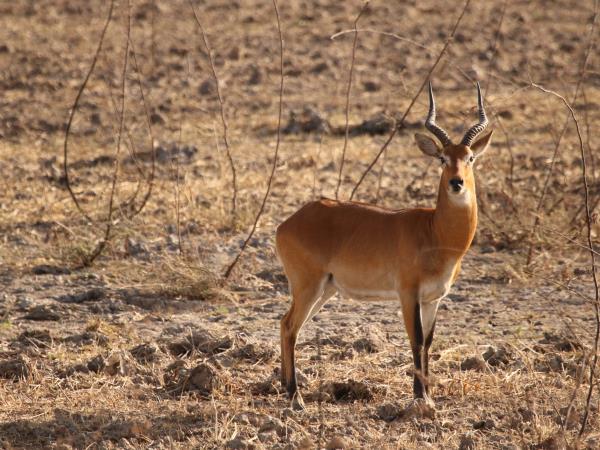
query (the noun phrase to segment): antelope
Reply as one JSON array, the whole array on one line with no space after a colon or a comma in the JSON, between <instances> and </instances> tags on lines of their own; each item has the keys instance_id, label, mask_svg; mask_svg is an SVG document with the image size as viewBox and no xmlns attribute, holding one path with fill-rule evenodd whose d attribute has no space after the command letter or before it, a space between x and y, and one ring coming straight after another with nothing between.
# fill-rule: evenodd
<instances>
[{"instance_id":1,"label":"antelope","mask_svg":"<svg viewBox=\"0 0 600 450\"><path fill-rule=\"evenodd\" d=\"M435 123L436 110L432 86L429 82L429 112L424 126L441 142L419 133L415 134L416 144L425 155L439 159L442 167L436 207L392 210L360 202L345 202L324 198L306 204L281 224L276 231L276 250L287 277L292 299L291 307L281 320L281 379L295 410L305 408L297 386L294 351L297 338L302 326L314 317L327 300L337 292L356 299L400 300L403 319L410 343L414 362L413 389L414 399L433 407L429 393L428 373L429 350L432 343L438 306L459 274L462 259L471 245L477 227L477 207L473 163L490 145L493 130L474 141L484 130L488 123L478 82L478 122L468 129L459 144L454 144L447 133Z\"/></svg>"}]
</instances>

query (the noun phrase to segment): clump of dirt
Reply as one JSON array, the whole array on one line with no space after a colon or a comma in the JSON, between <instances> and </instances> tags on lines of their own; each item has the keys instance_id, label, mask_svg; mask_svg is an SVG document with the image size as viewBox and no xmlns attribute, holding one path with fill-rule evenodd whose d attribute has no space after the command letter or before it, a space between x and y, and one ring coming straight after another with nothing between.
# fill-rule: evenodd
<instances>
[{"instance_id":1,"label":"clump of dirt","mask_svg":"<svg viewBox=\"0 0 600 450\"><path fill-rule=\"evenodd\" d=\"M132 375L136 370L135 365L131 357L128 353L119 351L111 353L105 361L104 372L109 375L113 376L117 375L122 376Z\"/></svg>"},{"instance_id":2,"label":"clump of dirt","mask_svg":"<svg viewBox=\"0 0 600 450\"><path fill-rule=\"evenodd\" d=\"M414 418L418 419L427 418L433 420L435 417L435 408L421 399L414 399L404 408L396 404L392 403L387 403L382 405L377 408L377 416L384 421L389 422L396 420L409 420Z\"/></svg>"},{"instance_id":3,"label":"clump of dirt","mask_svg":"<svg viewBox=\"0 0 600 450\"><path fill-rule=\"evenodd\" d=\"M57 300L66 303L76 303L76 304L94 301L98 301L102 299L106 296L106 290L102 288L94 288L75 294L69 294L63 295L57 298Z\"/></svg>"},{"instance_id":4,"label":"clump of dirt","mask_svg":"<svg viewBox=\"0 0 600 450\"><path fill-rule=\"evenodd\" d=\"M21 333L17 338L17 342L24 346L32 346L40 348L45 348L49 347L53 340L51 335L48 330L28 330Z\"/></svg>"},{"instance_id":5,"label":"clump of dirt","mask_svg":"<svg viewBox=\"0 0 600 450\"><path fill-rule=\"evenodd\" d=\"M284 134L315 133L331 133L331 127L327 120L323 118L319 112L313 108L306 105L301 112L290 111L288 122L282 130Z\"/></svg>"},{"instance_id":6,"label":"clump of dirt","mask_svg":"<svg viewBox=\"0 0 600 450\"><path fill-rule=\"evenodd\" d=\"M63 342L74 345L78 346L95 345L106 346L109 342L109 337L99 331L88 330L82 333L76 334L63 338Z\"/></svg>"},{"instance_id":7,"label":"clump of dirt","mask_svg":"<svg viewBox=\"0 0 600 450\"><path fill-rule=\"evenodd\" d=\"M23 379L28 377L31 371L29 364L20 356L16 357L0 360L0 378L6 379L17 380Z\"/></svg>"},{"instance_id":8,"label":"clump of dirt","mask_svg":"<svg viewBox=\"0 0 600 450\"><path fill-rule=\"evenodd\" d=\"M579 366L573 361L565 360L561 354L553 352L541 355L534 360L534 369L539 372L544 372L548 373L553 372L564 372L572 376L576 374Z\"/></svg>"},{"instance_id":9,"label":"clump of dirt","mask_svg":"<svg viewBox=\"0 0 600 450\"><path fill-rule=\"evenodd\" d=\"M206 362L201 363L190 369L186 367L184 361L178 360L172 364L165 370L163 378L165 389L170 392L175 392L179 393L187 391L196 391L205 396L209 395L214 391L223 387L223 379L222 375L213 365Z\"/></svg>"},{"instance_id":10,"label":"clump of dirt","mask_svg":"<svg viewBox=\"0 0 600 450\"><path fill-rule=\"evenodd\" d=\"M35 321L57 321L61 319L61 314L58 313L55 308L51 307L47 305L37 305L30 309L27 314L22 317L25 319Z\"/></svg>"},{"instance_id":11,"label":"clump of dirt","mask_svg":"<svg viewBox=\"0 0 600 450\"><path fill-rule=\"evenodd\" d=\"M573 336L563 333L544 332L544 338L539 341L540 344L550 345L554 347L557 351L569 352L579 350L582 348L581 343L576 340Z\"/></svg>"},{"instance_id":12,"label":"clump of dirt","mask_svg":"<svg viewBox=\"0 0 600 450\"><path fill-rule=\"evenodd\" d=\"M470 370L482 372L486 370L486 363L484 359L480 356L472 356L466 358L461 362L460 367L461 370L464 371Z\"/></svg>"},{"instance_id":13,"label":"clump of dirt","mask_svg":"<svg viewBox=\"0 0 600 450\"><path fill-rule=\"evenodd\" d=\"M372 353L376 353L382 351L387 341L385 333L379 328L373 325L367 325L360 328L357 334L363 336L353 342L352 346L357 352Z\"/></svg>"},{"instance_id":14,"label":"clump of dirt","mask_svg":"<svg viewBox=\"0 0 600 450\"><path fill-rule=\"evenodd\" d=\"M266 362L270 361L274 358L276 353L274 348L268 344L259 345L255 343L249 343L233 350L230 354L232 357L245 360L253 363Z\"/></svg>"},{"instance_id":15,"label":"clump of dirt","mask_svg":"<svg viewBox=\"0 0 600 450\"><path fill-rule=\"evenodd\" d=\"M188 356L195 351L210 355L221 353L233 347L233 340L228 336L222 336L218 337L206 330L195 330L183 339L169 343L167 347L170 354L179 357Z\"/></svg>"},{"instance_id":16,"label":"clump of dirt","mask_svg":"<svg viewBox=\"0 0 600 450\"><path fill-rule=\"evenodd\" d=\"M330 382L323 386L323 392L329 395L329 396L333 401L340 402L369 401L373 399L373 389L363 382L354 380L349 380L342 382Z\"/></svg>"},{"instance_id":17,"label":"clump of dirt","mask_svg":"<svg viewBox=\"0 0 600 450\"><path fill-rule=\"evenodd\" d=\"M102 428L102 433L115 440L126 439L138 437L142 437L148 434L152 426L151 422L147 420L126 420L124 421L116 421L109 424Z\"/></svg>"},{"instance_id":18,"label":"clump of dirt","mask_svg":"<svg viewBox=\"0 0 600 450\"><path fill-rule=\"evenodd\" d=\"M489 346L482 356L485 361L492 367L499 367L507 365L511 362L513 358L513 354L508 348L504 346L500 346L496 348Z\"/></svg>"},{"instance_id":19,"label":"clump of dirt","mask_svg":"<svg viewBox=\"0 0 600 450\"><path fill-rule=\"evenodd\" d=\"M159 346L154 343L144 343L136 346L129 350L131 354L136 361L141 364L145 364L157 361L159 359L161 352Z\"/></svg>"}]
</instances>

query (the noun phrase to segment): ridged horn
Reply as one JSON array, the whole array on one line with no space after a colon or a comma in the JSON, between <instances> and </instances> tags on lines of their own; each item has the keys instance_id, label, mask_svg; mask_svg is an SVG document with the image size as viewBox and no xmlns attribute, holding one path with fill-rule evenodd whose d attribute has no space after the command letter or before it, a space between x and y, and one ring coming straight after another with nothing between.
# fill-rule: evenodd
<instances>
[{"instance_id":1,"label":"ridged horn","mask_svg":"<svg viewBox=\"0 0 600 450\"><path fill-rule=\"evenodd\" d=\"M451 144L451 140L447 132L440 127L435 123L436 114L435 101L433 95L433 91L431 81L429 83L429 104L430 102L429 112L427 118L425 122L425 127L437 137L440 141L444 147Z\"/></svg>"},{"instance_id":2,"label":"ridged horn","mask_svg":"<svg viewBox=\"0 0 600 450\"><path fill-rule=\"evenodd\" d=\"M479 82L477 82L478 104L478 108L479 122L471 127L465 134L461 142L461 144L466 146L470 146L475 138L486 128L488 124L488 120L483 106L483 101L480 87Z\"/></svg>"}]
</instances>

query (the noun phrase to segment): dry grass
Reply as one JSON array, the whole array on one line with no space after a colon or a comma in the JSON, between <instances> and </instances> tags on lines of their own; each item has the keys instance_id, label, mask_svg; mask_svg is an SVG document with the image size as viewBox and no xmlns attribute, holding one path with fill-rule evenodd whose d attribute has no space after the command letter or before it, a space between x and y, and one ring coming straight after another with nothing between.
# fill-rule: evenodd
<instances>
[{"instance_id":1,"label":"dry grass","mask_svg":"<svg viewBox=\"0 0 600 450\"><path fill-rule=\"evenodd\" d=\"M278 166L263 217L229 285L222 286L218 276L237 253L258 211L272 163L277 119L279 71L272 2L209 2L200 6L227 105L230 144L237 171L237 224L231 228L229 162L220 142L219 102L187 2L145 2L134 2L132 34L159 151L154 192L142 214L130 219L118 212L110 244L91 269L74 270L102 236L111 179L117 120L110 98L119 88L126 6L118 5L96 70L84 95L70 144L74 188L97 225L89 225L73 207L60 175L61 128L95 45L106 11L104 2L58 2L0 6L0 61L3 108L0 120L0 286L0 444L7 448L360 448L574 448L584 402L584 385L576 391L573 415L563 422L593 335L591 275L585 241L577 141L572 129L566 131L535 234L529 233L564 111L562 105L527 87L530 78L571 97L587 45L582 30L590 24L593 3L508 3L493 62L489 61L502 6L487 1L472 4L449 51L434 73L440 122L456 136L474 119L475 93L465 76L490 81L485 98L491 115L500 117L493 147L477 166L480 227L460 278L440 312L433 350L435 418L421 416L406 408L411 399L411 357L396 304L334 299L302 334L299 355L307 412L293 413L278 384L278 321L287 308L287 287L272 246L274 227L306 200L335 193L345 126L345 95L351 34L333 41L328 36L350 27L362 3L311 2L308 9L295 2L280 5L285 44L284 118L309 106L329 122L332 133L283 134ZM393 116L405 110L445 41L437 30L448 30L454 18L438 12L437 2L371 3L360 27L399 33L428 46L430 51L376 34L361 34L357 48L349 116L350 128L381 112ZM390 207L433 205L437 187L437 167L420 157L411 139L426 111L425 97L418 100L388 150L379 202ZM115 203L120 204L135 192L140 171L150 170L147 128L136 77L129 72L125 144ZM340 197L345 199L387 135L349 134ZM593 131L599 122L600 88L598 62L591 59L584 83L586 97L574 105L583 125L593 161L599 160ZM598 394L579 448L600 447ZM357 191L358 200L375 201L379 164ZM591 205L600 200L595 163L591 162ZM532 265L525 267L529 238L534 240ZM179 228L175 203L178 178ZM324 339L317 349L315 334ZM365 348L364 336L374 336Z\"/></svg>"}]
</instances>

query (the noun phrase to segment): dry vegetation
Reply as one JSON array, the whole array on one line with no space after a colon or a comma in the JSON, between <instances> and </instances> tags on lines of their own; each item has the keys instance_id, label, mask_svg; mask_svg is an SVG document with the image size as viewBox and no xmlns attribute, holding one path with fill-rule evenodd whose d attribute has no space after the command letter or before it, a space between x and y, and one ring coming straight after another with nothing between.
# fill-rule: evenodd
<instances>
[{"instance_id":1,"label":"dry vegetation","mask_svg":"<svg viewBox=\"0 0 600 450\"><path fill-rule=\"evenodd\" d=\"M279 96L279 38L271 0L202 1L195 4L210 43L228 126L229 149L237 170L237 218L231 219L231 172L223 141L219 102L204 43L187 1L133 0L131 6L131 38L124 86L122 77L127 33L127 3L117 1L98 61L80 101L69 138L69 178L88 222L74 205L66 189L61 157L65 124L79 86L88 72L108 10L108 1L21 1L0 4L0 402L0 444L5 448L441 448L600 448L599 385L595 390L585 433L577 440L584 412L595 328L590 262L587 246L579 145L572 122L562 102L530 86L532 81L563 94L575 106L587 155L592 220L597 218L600 195L597 127L600 122L600 67L593 49L582 77L582 66L593 39L594 1L517 1L471 2L453 40L433 74L438 104L438 121L457 137L474 118L474 79L481 80L495 134L493 147L477 166L480 222L475 244L465 260L461 276L440 310L433 350L435 417L413 416L403 409L411 399L410 351L396 304L333 298L301 337L299 363L307 412L293 413L278 384L278 322L288 303L286 282L273 251L274 227L309 198L335 195L345 132L345 105L354 34L330 35L352 28L363 3L322 0L280 2L281 22L285 41L282 143L271 195L254 236L226 284L221 277L246 237L263 197L275 147ZM406 40L369 32L360 33L355 53L345 165L339 196L346 198L389 134L392 118L400 118L425 79L465 3L433 1L371 2L357 28L395 33ZM381 160L358 189L356 199L396 207L434 204L438 169L419 154L412 139L426 112L426 96L421 94ZM103 252L87 267L81 268L103 237L116 160L118 164L110 238ZM134 215L151 181L153 140L156 160L153 188L144 209ZM120 153L116 156L122 104L124 108Z\"/></svg>"}]
</instances>

